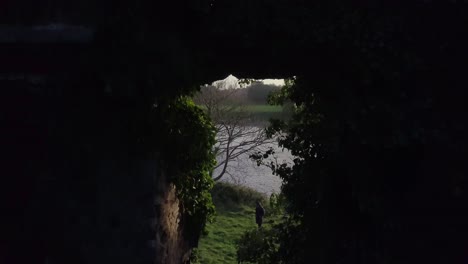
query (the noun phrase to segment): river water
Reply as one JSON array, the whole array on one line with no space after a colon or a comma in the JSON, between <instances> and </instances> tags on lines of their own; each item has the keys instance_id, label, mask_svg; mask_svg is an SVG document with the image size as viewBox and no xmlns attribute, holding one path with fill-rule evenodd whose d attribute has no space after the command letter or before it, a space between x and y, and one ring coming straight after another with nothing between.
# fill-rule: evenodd
<instances>
[{"instance_id":1,"label":"river water","mask_svg":"<svg viewBox=\"0 0 468 264\"><path fill-rule=\"evenodd\" d=\"M221 181L224 181L249 187L269 196L272 193L279 193L282 181L278 176L272 174L271 169L263 165L259 166L249 158L249 154L243 154L236 160L230 161L228 168ZM275 150L275 156L278 163L282 163L286 162L292 165L292 156L288 150L280 148L276 142L273 142L261 147L265 150L271 147ZM219 168L214 171L214 175L218 175L222 168Z\"/></svg>"}]
</instances>

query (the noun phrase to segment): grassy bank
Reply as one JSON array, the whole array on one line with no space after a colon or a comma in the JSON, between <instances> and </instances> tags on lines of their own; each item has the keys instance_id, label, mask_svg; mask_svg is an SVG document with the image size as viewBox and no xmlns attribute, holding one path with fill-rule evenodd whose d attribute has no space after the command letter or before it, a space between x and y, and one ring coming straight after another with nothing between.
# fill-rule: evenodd
<instances>
[{"instance_id":1,"label":"grassy bank","mask_svg":"<svg viewBox=\"0 0 468 264\"><path fill-rule=\"evenodd\" d=\"M216 205L217 213L216 221L207 227L209 234L200 240L198 251L199 263L208 264L213 263L237 263L236 258L236 240L240 238L245 231L255 228L255 200L261 200L267 212L264 222L266 227L271 224L273 220L268 214L268 205L266 196L251 189L230 184L224 183L217 183L212 191L213 201Z\"/></svg>"},{"instance_id":2,"label":"grassy bank","mask_svg":"<svg viewBox=\"0 0 468 264\"><path fill-rule=\"evenodd\" d=\"M248 105L244 108L248 111L254 113L261 112L278 113L283 111L281 110L283 110L281 106L271 105Z\"/></svg>"},{"instance_id":3,"label":"grassy bank","mask_svg":"<svg viewBox=\"0 0 468 264\"><path fill-rule=\"evenodd\" d=\"M262 104L255 105L245 105L234 110L239 111L246 111L250 114L250 118L255 122L268 122L269 119L278 119L283 120L289 117L288 113L283 111L283 107L281 106ZM201 108L206 110L206 106L200 105Z\"/></svg>"}]
</instances>

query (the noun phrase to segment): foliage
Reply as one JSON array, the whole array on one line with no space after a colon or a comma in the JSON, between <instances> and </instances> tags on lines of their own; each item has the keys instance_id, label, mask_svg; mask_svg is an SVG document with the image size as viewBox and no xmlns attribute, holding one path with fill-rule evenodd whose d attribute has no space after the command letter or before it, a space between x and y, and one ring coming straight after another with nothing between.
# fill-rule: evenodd
<instances>
[{"instance_id":1,"label":"foliage","mask_svg":"<svg viewBox=\"0 0 468 264\"><path fill-rule=\"evenodd\" d=\"M263 228L259 229L257 228L253 228L243 234L241 238L237 242L237 259L239 263L249 263L268 264L277 263L276 257L278 249L278 245L277 236L274 228L270 229Z\"/></svg>"},{"instance_id":2,"label":"foliage","mask_svg":"<svg viewBox=\"0 0 468 264\"><path fill-rule=\"evenodd\" d=\"M253 103L258 104L263 104L267 102L268 95L273 92L279 90L279 86L264 84L263 82L257 81L250 84L250 85L245 88L247 94L246 99Z\"/></svg>"},{"instance_id":3,"label":"foliage","mask_svg":"<svg viewBox=\"0 0 468 264\"><path fill-rule=\"evenodd\" d=\"M270 213L275 215L279 215L283 213L287 203L285 196L282 194L281 193L279 194L272 193L270 196L269 201L269 211Z\"/></svg>"},{"instance_id":4,"label":"foliage","mask_svg":"<svg viewBox=\"0 0 468 264\"><path fill-rule=\"evenodd\" d=\"M210 191L213 186L213 182L210 173L215 163L214 155L211 149L214 142L214 128L206 114L189 99L185 97L180 97L166 105L158 106L159 113L162 117L162 124L158 124L158 138L163 139L159 143L163 148L164 158L168 172L176 186L178 196L182 203L183 212L188 216L187 220L185 224L185 230L194 233L195 237L198 237L197 232L204 230L206 223L213 220L215 208L212 202Z\"/></svg>"},{"instance_id":5,"label":"foliage","mask_svg":"<svg viewBox=\"0 0 468 264\"><path fill-rule=\"evenodd\" d=\"M221 208L225 209L234 210L239 206L255 206L256 201L260 201L264 204L266 204L267 199L265 195L247 187L233 184L225 182L219 182L213 187L212 192L213 200L217 208Z\"/></svg>"},{"instance_id":6,"label":"foliage","mask_svg":"<svg viewBox=\"0 0 468 264\"><path fill-rule=\"evenodd\" d=\"M251 78L240 78L238 82L241 87L244 88L250 85L256 81L255 79Z\"/></svg>"},{"instance_id":7,"label":"foliage","mask_svg":"<svg viewBox=\"0 0 468 264\"><path fill-rule=\"evenodd\" d=\"M296 79L298 78L294 77L293 77L291 78L284 79L285 84L279 89L274 91L268 94L267 101L270 105L283 105L289 101L289 93L291 88L294 84Z\"/></svg>"},{"instance_id":8,"label":"foliage","mask_svg":"<svg viewBox=\"0 0 468 264\"><path fill-rule=\"evenodd\" d=\"M284 87L280 92L270 97L272 103L281 104L290 99L295 105L293 118L288 122L274 121L268 134L278 136L280 145L290 150L295 157L293 166L271 166L283 180L282 191L288 202L287 208L291 221L282 223L282 228L277 234L280 245L277 252L279 261L286 263L456 263L467 257L462 248L468 230L462 222L467 220L458 213L466 210L467 197L458 191L466 188L466 167L461 161L466 152L459 144L466 144L466 124L460 124L466 110L459 98L467 96L461 84L465 82L455 58L463 53L453 28L459 28L464 18L451 7L445 6L444 12L451 10L450 22L432 21L438 12L434 7L425 6L422 16L415 19L411 12L392 17L385 8L355 9L343 6L332 10L343 20L331 21L324 17L317 16L317 31L313 33L321 59L320 63L313 64L298 75L293 85ZM434 216L443 212L446 217L440 218ZM263 155L254 155L262 162ZM412 11L421 10L411 5Z\"/></svg>"},{"instance_id":9,"label":"foliage","mask_svg":"<svg viewBox=\"0 0 468 264\"><path fill-rule=\"evenodd\" d=\"M193 248L190 255L189 259L190 263L199 263L200 259L199 254L200 256L200 254L197 248Z\"/></svg>"}]
</instances>

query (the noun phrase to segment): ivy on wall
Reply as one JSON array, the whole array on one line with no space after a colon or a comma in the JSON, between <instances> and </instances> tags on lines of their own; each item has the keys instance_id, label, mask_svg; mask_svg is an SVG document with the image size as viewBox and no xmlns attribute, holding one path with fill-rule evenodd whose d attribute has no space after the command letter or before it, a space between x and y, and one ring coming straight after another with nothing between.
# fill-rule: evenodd
<instances>
[{"instance_id":1,"label":"ivy on wall","mask_svg":"<svg viewBox=\"0 0 468 264\"><path fill-rule=\"evenodd\" d=\"M157 133L161 150L168 174L171 175L171 182L175 184L177 191L177 195L181 202L181 208L185 218L184 225L185 234L196 242L201 232L203 232L207 221L213 220L215 208L212 202L210 191L214 184L212 179L210 173L216 163L212 147L215 142L215 130L213 125L207 115L187 97L179 97L166 104L158 106L160 121Z\"/></svg>"}]
</instances>

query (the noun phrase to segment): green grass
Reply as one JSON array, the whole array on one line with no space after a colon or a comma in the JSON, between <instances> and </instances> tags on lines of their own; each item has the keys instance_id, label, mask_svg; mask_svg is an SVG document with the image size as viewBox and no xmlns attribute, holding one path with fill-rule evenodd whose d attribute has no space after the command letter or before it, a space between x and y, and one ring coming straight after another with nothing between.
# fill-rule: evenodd
<instances>
[{"instance_id":1,"label":"green grass","mask_svg":"<svg viewBox=\"0 0 468 264\"><path fill-rule=\"evenodd\" d=\"M270 119L283 119L283 110L282 106L266 105L248 105L247 107L246 105L246 110L251 113L253 119L257 121L267 121Z\"/></svg>"},{"instance_id":2,"label":"green grass","mask_svg":"<svg viewBox=\"0 0 468 264\"><path fill-rule=\"evenodd\" d=\"M277 113L282 112L282 106L270 105L249 105L245 108L249 111L255 113L261 112L272 113Z\"/></svg>"},{"instance_id":3,"label":"green grass","mask_svg":"<svg viewBox=\"0 0 468 264\"><path fill-rule=\"evenodd\" d=\"M258 104L256 105L252 105L238 106L240 107L235 110L242 111L244 111L245 110L252 113L257 113L261 112L268 113L279 113L283 111L283 107L282 106L274 105L262 104ZM199 105L201 108L206 110L206 107L203 105Z\"/></svg>"},{"instance_id":4,"label":"green grass","mask_svg":"<svg viewBox=\"0 0 468 264\"><path fill-rule=\"evenodd\" d=\"M255 200L261 200L266 210L267 214L263 221L266 228L274 221L268 215L267 197L253 190L247 188L225 183L218 182L213 189L212 193L214 202L217 210L217 216L215 222L207 225L208 235L200 239L198 250L199 263L207 264L232 263L237 263L236 258L236 240L239 239L244 232L256 227L255 220Z\"/></svg>"},{"instance_id":5,"label":"green grass","mask_svg":"<svg viewBox=\"0 0 468 264\"><path fill-rule=\"evenodd\" d=\"M251 114L250 115L251 121L254 123L261 122L259 123L266 122L271 119L278 119L283 120L287 118L289 114L285 114L282 106L271 105L263 104L259 104L255 105L246 105L241 107L237 109L234 110L237 111L246 111ZM201 108L206 110L206 106L200 106Z\"/></svg>"},{"instance_id":6,"label":"green grass","mask_svg":"<svg viewBox=\"0 0 468 264\"><path fill-rule=\"evenodd\" d=\"M236 246L235 241L240 238L244 231L251 229L255 227L254 213L254 209L246 206L237 211L218 210L218 215L215 222L207 226L208 235L200 240L198 249L199 255L200 263L217 263L237 263L236 258Z\"/></svg>"}]
</instances>

